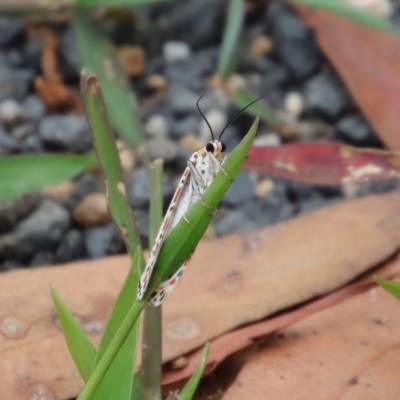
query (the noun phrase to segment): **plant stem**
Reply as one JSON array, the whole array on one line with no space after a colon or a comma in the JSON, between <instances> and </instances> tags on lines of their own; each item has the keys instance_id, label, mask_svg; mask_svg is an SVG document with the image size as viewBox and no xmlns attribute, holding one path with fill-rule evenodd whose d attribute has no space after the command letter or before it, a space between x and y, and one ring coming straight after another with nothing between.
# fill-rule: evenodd
<instances>
[{"instance_id":1,"label":"plant stem","mask_svg":"<svg viewBox=\"0 0 400 400\"><path fill-rule=\"evenodd\" d=\"M142 400L161 400L161 385L162 329L162 307L153 307L146 305L144 311L142 349L142 364L141 368L142 372ZM155 241L157 233L162 221L163 215L162 175L163 169L163 164L162 160L156 160L150 166L151 171L150 212L149 249L151 249Z\"/></svg>"}]
</instances>

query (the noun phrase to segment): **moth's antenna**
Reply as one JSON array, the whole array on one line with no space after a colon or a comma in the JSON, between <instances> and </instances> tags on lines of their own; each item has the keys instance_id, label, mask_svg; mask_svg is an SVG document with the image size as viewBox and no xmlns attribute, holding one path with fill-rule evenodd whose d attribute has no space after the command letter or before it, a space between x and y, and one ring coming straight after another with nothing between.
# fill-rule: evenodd
<instances>
[{"instance_id":1,"label":"moth's antenna","mask_svg":"<svg viewBox=\"0 0 400 400\"><path fill-rule=\"evenodd\" d=\"M199 112L206 123L211 133L212 139L215 140L214 134L212 129L208 121L203 113L200 108L199 105L200 100L204 97L204 94L202 94L200 98L198 100L196 104Z\"/></svg>"},{"instance_id":2,"label":"moth's antenna","mask_svg":"<svg viewBox=\"0 0 400 400\"><path fill-rule=\"evenodd\" d=\"M218 140L220 140L225 130L237 119L245 110L258 101L267 96L267 94L256 99L243 108L236 116L231 119L223 129L220 134Z\"/></svg>"}]
</instances>

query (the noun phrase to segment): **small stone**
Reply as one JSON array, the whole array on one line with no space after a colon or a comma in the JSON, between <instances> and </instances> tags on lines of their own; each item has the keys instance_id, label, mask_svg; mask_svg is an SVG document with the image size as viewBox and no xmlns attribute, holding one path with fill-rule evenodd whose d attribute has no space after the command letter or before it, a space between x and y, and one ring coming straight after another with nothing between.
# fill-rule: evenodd
<instances>
[{"instance_id":1,"label":"small stone","mask_svg":"<svg viewBox=\"0 0 400 400\"><path fill-rule=\"evenodd\" d=\"M102 225L106 223L111 222L112 218L108 210L107 201L105 194L101 193L93 193L84 198L76 207L73 213L73 217L75 221L80 225L85 227Z\"/></svg>"},{"instance_id":2,"label":"small stone","mask_svg":"<svg viewBox=\"0 0 400 400\"><path fill-rule=\"evenodd\" d=\"M254 147L255 146L277 146L281 144L281 138L278 134L274 133L270 132L272 133L260 134L262 135L257 135L253 142Z\"/></svg>"},{"instance_id":3,"label":"small stone","mask_svg":"<svg viewBox=\"0 0 400 400\"><path fill-rule=\"evenodd\" d=\"M178 115L183 115L195 113L197 112L196 104L198 100L199 96L184 85L180 83L170 84L168 90L168 94L170 102L171 111Z\"/></svg>"},{"instance_id":4,"label":"small stone","mask_svg":"<svg viewBox=\"0 0 400 400\"><path fill-rule=\"evenodd\" d=\"M357 114L344 117L338 122L337 127L337 133L339 137L347 143L357 146L366 147L381 147L382 143L364 117L360 114Z\"/></svg>"},{"instance_id":5,"label":"small stone","mask_svg":"<svg viewBox=\"0 0 400 400\"><path fill-rule=\"evenodd\" d=\"M164 138L168 136L168 123L166 119L163 115L156 115L158 114L150 116L144 128L145 132L150 136L159 138L164 137Z\"/></svg>"},{"instance_id":6,"label":"small stone","mask_svg":"<svg viewBox=\"0 0 400 400\"><path fill-rule=\"evenodd\" d=\"M16 243L15 251L24 254L33 254L37 252L55 249L60 242L70 223L70 217L66 210L57 203L50 200L44 200L36 210L24 220L17 224L15 231Z\"/></svg>"},{"instance_id":7,"label":"small stone","mask_svg":"<svg viewBox=\"0 0 400 400\"><path fill-rule=\"evenodd\" d=\"M136 46L130 46L126 45L117 48L117 53L122 66L125 72L128 76L135 77L142 75L145 68L145 53L142 47Z\"/></svg>"},{"instance_id":8,"label":"small stone","mask_svg":"<svg viewBox=\"0 0 400 400\"><path fill-rule=\"evenodd\" d=\"M137 169L131 177L128 182L127 187L127 196L130 206L135 209L141 208L148 207L150 198L150 172L148 168L141 167Z\"/></svg>"},{"instance_id":9,"label":"small stone","mask_svg":"<svg viewBox=\"0 0 400 400\"><path fill-rule=\"evenodd\" d=\"M125 251L125 246L123 241L114 223L110 223L99 227L90 228L85 231L85 244L86 250L90 258L100 258L105 256L108 254L116 254L121 253Z\"/></svg>"},{"instance_id":10,"label":"small stone","mask_svg":"<svg viewBox=\"0 0 400 400\"><path fill-rule=\"evenodd\" d=\"M273 47L273 43L271 39L271 38L268 37L263 35L258 37L257 37L253 42L251 46L251 55L255 58L259 58L267 54L271 51Z\"/></svg>"},{"instance_id":11,"label":"small stone","mask_svg":"<svg viewBox=\"0 0 400 400\"><path fill-rule=\"evenodd\" d=\"M44 146L40 138L37 134L32 134L27 137L22 146L22 151L25 153L42 153L46 150L44 150Z\"/></svg>"},{"instance_id":12,"label":"small stone","mask_svg":"<svg viewBox=\"0 0 400 400\"><path fill-rule=\"evenodd\" d=\"M237 207L252 199L255 194L255 185L249 173L245 172L240 172L221 201L221 204L230 207Z\"/></svg>"},{"instance_id":13,"label":"small stone","mask_svg":"<svg viewBox=\"0 0 400 400\"><path fill-rule=\"evenodd\" d=\"M223 236L237 232L240 232L252 229L254 226L248 219L244 210L240 208L227 213L225 216L218 220L214 223L216 235L219 236Z\"/></svg>"},{"instance_id":14,"label":"small stone","mask_svg":"<svg viewBox=\"0 0 400 400\"><path fill-rule=\"evenodd\" d=\"M18 102L13 99L9 99L1 102L0 105L0 121L6 129L10 129L15 126L20 124L26 120L26 114L22 106Z\"/></svg>"},{"instance_id":15,"label":"small stone","mask_svg":"<svg viewBox=\"0 0 400 400\"><path fill-rule=\"evenodd\" d=\"M0 46L10 45L12 42L23 34L23 24L22 19L18 18L8 17L0 17Z\"/></svg>"},{"instance_id":16,"label":"small stone","mask_svg":"<svg viewBox=\"0 0 400 400\"><path fill-rule=\"evenodd\" d=\"M129 172L133 170L136 162L136 157L135 152L122 141L121 140L117 140L117 147L119 155L119 157L122 169L126 172Z\"/></svg>"},{"instance_id":17,"label":"small stone","mask_svg":"<svg viewBox=\"0 0 400 400\"><path fill-rule=\"evenodd\" d=\"M164 59L166 63L171 63L183 60L191 56L191 48L186 42L170 40L165 42L162 49Z\"/></svg>"},{"instance_id":18,"label":"small stone","mask_svg":"<svg viewBox=\"0 0 400 400\"><path fill-rule=\"evenodd\" d=\"M297 92L289 92L286 96L284 100L284 105L285 109L294 119L298 119L302 113L304 108L304 102L303 98L301 94Z\"/></svg>"},{"instance_id":19,"label":"small stone","mask_svg":"<svg viewBox=\"0 0 400 400\"><path fill-rule=\"evenodd\" d=\"M297 16L290 7L283 3L274 1L269 7L267 16L268 22L272 29L272 38L274 42L276 51L282 61L288 68L295 79L300 80L307 78L318 68L323 58L322 54L315 41L312 31Z\"/></svg>"},{"instance_id":20,"label":"small stone","mask_svg":"<svg viewBox=\"0 0 400 400\"><path fill-rule=\"evenodd\" d=\"M33 122L38 122L46 113L46 107L44 103L39 96L33 94L26 97L22 105L25 111L27 118Z\"/></svg>"},{"instance_id":21,"label":"small stone","mask_svg":"<svg viewBox=\"0 0 400 400\"><path fill-rule=\"evenodd\" d=\"M55 259L54 255L50 252L40 252L35 254L30 263L31 268L32 267L37 267L53 265L55 263Z\"/></svg>"},{"instance_id":22,"label":"small stone","mask_svg":"<svg viewBox=\"0 0 400 400\"><path fill-rule=\"evenodd\" d=\"M66 196L72 191L74 187L74 183L70 180L68 180L56 185L49 186L45 187L41 190L42 194L50 197L56 200L60 200L64 198Z\"/></svg>"},{"instance_id":23,"label":"small stone","mask_svg":"<svg viewBox=\"0 0 400 400\"><path fill-rule=\"evenodd\" d=\"M335 120L342 114L345 109L351 105L351 98L347 90L337 75L331 71L325 71L315 76L306 84L304 96L305 98L305 108L308 112L325 118L329 120Z\"/></svg>"},{"instance_id":24,"label":"small stone","mask_svg":"<svg viewBox=\"0 0 400 400\"><path fill-rule=\"evenodd\" d=\"M179 119L175 120L172 124L170 128L171 130L171 136L175 138L180 138L183 136L187 135L192 134L198 131L199 125L199 120L198 116L194 115L189 115L189 116Z\"/></svg>"},{"instance_id":25,"label":"small stone","mask_svg":"<svg viewBox=\"0 0 400 400\"><path fill-rule=\"evenodd\" d=\"M30 193L14 199L4 200L0 202L0 232L3 233L12 230L16 223L28 215L32 212L38 207L40 199L40 195L37 193Z\"/></svg>"},{"instance_id":26,"label":"small stone","mask_svg":"<svg viewBox=\"0 0 400 400\"><path fill-rule=\"evenodd\" d=\"M164 76L163 76L159 74L154 74L150 76L149 76L147 80L147 85L149 89L156 90L162 90L166 88L167 86L167 82Z\"/></svg>"},{"instance_id":27,"label":"small stone","mask_svg":"<svg viewBox=\"0 0 400 400\"><path fill-rule=\"evenodd\" d=\"M255 190L255 195L258 197L264 197L270 194L274 189L274 182L272 179L266 178L257 183Z\"/></svg>"},{"instance_id":28,"label":"small stone","mask_svg":"<svg viewBox=\"0 0 400 400\"><path fill-rule=\"evenodd\" d=\"M221 132L226 125L227 121L227 114L224 112L217 109L212 109L205 113L205 117L212 128L213 132L218 133L216 132ZM200 130L200 137L205 143L209 142L210 138L210 130L208 126L204 120L202 120Z\"/></svg>"},{"instance_id":29,"label":"small stone","mask_svg":"<svg viewBox=\"0 0 400 400\"><path fill-rule=\"evenodd\" d=\"M75 36L71 26L70 26L61 34L60 47L60 60L59 66L61 70L60 72L62 76L66 79L71 80L75 79L80 76L81 66L80 60L77 49L77 44Z\"/></svg>"},{"instance_id":30,"label":"small stone","mask_svg":"<svg viewBox=\"0 0 400 400\"><path fill-rule=\"evenodd\" d=\"M15 153L19 151L20 150L19 145L15 137L5 132L3 128L0 125L0 155L7 155Z\"/></svg>"},{"instance_id":31,"label":"small stone","mask_svg":"<svg viewBox=\"0 0 400 400\"><path fill-rule=\"evenodd\" d=\"M11 98L20 99L24 98L28 92L31 83L33 78L33 74L32 71L24 69L12 69L0 61L0 101Z\"/></svg>"},{"instance_id":32,"label":"small stone","mask_svg":"<svg viewBox=\"0 0 400 400\"><path fill-rule=\"evenodd\" d=\"M183 146L188 149L192 152L197 151L206 145L206 142L204 142L197 138L198 137L192 134L190 134L183 137L180 142L182 146Z\"/></svg>"},{"instance_id":33,"label":"small stone","mask_svg":"<svg viewBox=\"0 0 400 400\"><path fill-rule=\"evenodd\" d=\"M223 23L226 13L226 3L221 0L194 0L183 3L178 7L173 7L167 17L172 36L180 40L184 40L194 47L203 47L208 44L217 42L221 36L223 27Z\"/></svg>"},{"instance_id":34,"label":"small stone","mask_svg":"<svg viewBox=\"0 0 400 400\"><path fill-rule=\"evenodd\" d=\"M23 265L20 261L16 260L8 259L1 263L0 264L0 271L5 272L10 271L24 267L23 266Z\"/></svg>"},{"instance_id":35,"label":"small stone","mask_svg":"<svg viewBox=\"0 0 400 400\"><path fill-rule=\"evenodd\" d=\"M55 256L57 262L64 263L80 259L84 254L85 250L85 246L83 234L79 231L75 229L71 229L66 233L62 239L60 244L56 251Z\"/></svg>"},{"instance_id":36,"label":"small stone","mask_svg":"<svg viewBox=\"0 0 400 400\"><path fill-rule=\"evenodd\" d=\"M77 205L82 202L85 197L93 193L104 193L104 185L102 181L94 176L90 173L84 173L76 180L73 189L69 191L67 195L63 200L63 206L72 214Z\"/></svg>"},{"instance_id":37,"label":"small stone","mask_svg":"<svg viewBox=\"0 0 400 400\"><path fill-rule=\"evenodd\" d=\"M176 143L169 139L165 138L156 138L154 139L150 139L147 143L147 149L148 155L151 161L159 158L167 162L172 161L177 158L177 152L178 152Z\"/></svg>"},{"instance_id":38,"label":"small stone","mask_svg":"<svg viewBox=\"0 0 400 400\"><path fill-rule=\"evenodd\" d=\"M41 120L39 129L40 137L46 145L57 150L65 150L80 153L86 152L92 149L92 144L89 127L86 119L84 116L76 114L70 114L68 115L55 115L47 116Z\"/></svg>"},{"instance_id":39,"label":"small stone","mask_svg":"<svg viewBox=\"0 0 400 400\"><path fill-rule=\"evenodd\" d=\"M27 139L30 135L34 134L35 128L32 123L24 123L26 124L19 125L13 128L11 132L12 136L16 138L18 142L22 142Z\"/></svg>"}]
</instances>

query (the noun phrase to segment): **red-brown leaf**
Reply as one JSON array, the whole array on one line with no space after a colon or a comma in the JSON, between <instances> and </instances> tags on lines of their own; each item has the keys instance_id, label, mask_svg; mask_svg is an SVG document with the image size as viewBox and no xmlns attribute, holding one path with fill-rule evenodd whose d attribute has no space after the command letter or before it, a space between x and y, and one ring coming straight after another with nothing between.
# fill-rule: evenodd
<instances>
[{"instance_id":1,"label":"red-brown leaf","mask_svg":"<svg viewBox=\"0 0 400 400\"><path fill-rule=\"evenodd\" d=\"M274 176L302 181L315 184L339 184L347 182L361 182L394 179L400 178L400 154L396 152L385 151L372 149L361 149L337 143L320 142L318 143L309 143L287 144L279 146L253 146L250 151L244 167L249 170L254 170Z\"/></svg>"}]
</instances>

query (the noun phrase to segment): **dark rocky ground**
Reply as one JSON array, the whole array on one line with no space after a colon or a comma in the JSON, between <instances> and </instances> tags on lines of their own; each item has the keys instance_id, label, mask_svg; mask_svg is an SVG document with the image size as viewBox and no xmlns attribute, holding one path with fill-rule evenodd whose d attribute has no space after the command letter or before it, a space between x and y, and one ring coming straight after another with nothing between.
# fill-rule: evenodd
<instances>
[{"instance_id":1,"label":"dark rocky ground","mask_svg":"<svg viewBox=\"0 0 400 400\"><path fill-rule=\"evenodd\" d=\"M209 134L196 109L196 102L202 93L206 93L202 106L216 132L238 111L218 90L207 88L206 80L216 72L225 11L225 2L218 0L192 0L180 5L169 3L138 11L138 20L145 21L143 30L109 22L105 27L116 45L139 45L147 55L144 72L130 81L138 96L150 160L160 156L166 160L164 193L166 205L170 200L177 182L192 151L209 140ZM284 110L297 120L301 129L296 138L284 139L265 125L260 128L258 141L274 145L290 140L303 141L334 140L358 146L382 147L381 143L356 106L347 90L318 47L311 32L288 7L278 2L272 2L268 9L249 14L240 44L240 56L237 71L257 95L268 93L266 100L275 109ZM0 203L0 270L5 271L19 267L48 265L124 252L124 245L114 225L100 212L90 221L79 216L79 209L86 198L86 204L104 206L102 179L87 171L74 179L70 189L58 200L44 193L27 194L22 198ZM43 44L40 39L28 38L24 32L24 20L0 17L0 153L3 157L23 153L63 152L84 153L92 148L87 122L82 115L70 112L50 113L42 100L34 91L33 81L41 72L41 56ZM336 187L316 187L311 185L274 179L254 173L242 172L222 202L213 224L216 235L225 235L274 223L346 198L393 189L399 186L397 182ZM143 242L147 243L148 219L149 171L138 157L135 170L127 173L128 197L142 234ZM50 23L48 27L60 36L59 68L69 87L78 90L80 68L73 34L69 23ZM230 151L250 126L251 118L243 115L225 132L224 139ZM158 94L147 83L155 76L166 85L164 101L153 102L153 106L143 106ZM272 48L257 54L257 44L261 49Z\"/></svg>"}]
</instances>

